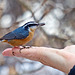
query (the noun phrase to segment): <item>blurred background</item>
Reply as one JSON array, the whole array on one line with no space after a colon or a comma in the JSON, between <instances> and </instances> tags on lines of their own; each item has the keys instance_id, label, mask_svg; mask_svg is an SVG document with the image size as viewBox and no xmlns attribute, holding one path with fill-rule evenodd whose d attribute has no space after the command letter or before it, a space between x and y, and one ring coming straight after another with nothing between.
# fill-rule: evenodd
<instances>
[{"instance_id":1,"label":"blurred background","mask_svg":"<svg viewBox=\"0 0 75 75\"><path fill-rule=\"evenodd\" d=\"M57 48L63 48L68 45L72 45L75 44L75 0L0 0L0 37L1 37L5 34L25 24L25 23L29 21L44 22L46 25L36 30L33 40L28 43L27 45L36 46L41 46ZM39 75L65 75L64 73L58 70L51 67L45 66L38 62L33 61L26 59L22 61L22 58L10 57L5 57L1 54L3 50L9 47L11 47L10 45L6 43L1 43L0 41L0 75Z\"/></svg>"}]
</instances>

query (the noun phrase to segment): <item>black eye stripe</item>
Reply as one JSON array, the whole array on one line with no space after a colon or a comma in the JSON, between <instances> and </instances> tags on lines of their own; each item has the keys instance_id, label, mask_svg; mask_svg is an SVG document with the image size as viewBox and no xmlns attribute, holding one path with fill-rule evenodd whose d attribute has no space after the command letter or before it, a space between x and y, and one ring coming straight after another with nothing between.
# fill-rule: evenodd
<instances>
[{"instance_id":1,"label":"black eye stripe","mask_svg":"<svg viewBox=\"0 0 75 75\"><path fill-rule=\"evenodd\" d=\"M32 22L28 22L22 26L24 27L22 28L26 28L27 29L29 27L33 26L37 26L39 24L34 21L30 21Z\"/></svg>"},{"instance_id":2,"label":"black eye stripe","mask_svg":"<svg viewBox=\"0 0 75 75\"><path fill-rule=\"evenodd\" d=\"M38 24L30 24L27 26L31 27L32 26L36 26Z\"/></svg>"}]
</instances>

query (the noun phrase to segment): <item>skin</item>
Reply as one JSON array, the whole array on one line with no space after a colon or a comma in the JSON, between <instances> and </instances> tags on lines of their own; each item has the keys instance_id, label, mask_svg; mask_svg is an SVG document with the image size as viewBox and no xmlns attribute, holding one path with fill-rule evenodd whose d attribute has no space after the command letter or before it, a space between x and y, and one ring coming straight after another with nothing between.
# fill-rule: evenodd
<instances>
[{"instance_id":1,"label":"skin","mask_svg":"<svg viewBox=\"0 0 75 75\"><path fill-rule=\"evenodd\" d=\"M19 57L28 58L29 59L38 61L44 64L45 65L53 67L62 71L68 74L72 68L75 64L75 59L74 61L75 57L75 45L71 45L73 46L68 46L63 49L48 48L46 47L32 47L28 49L22 49L20 54L20 51L19 53L20 48L18 47L14 48L14 50L15 56ZM12 53L12 48L8 48L6 49L1 53L5 56L13 56Z\"/></svg>"}]
</instances>

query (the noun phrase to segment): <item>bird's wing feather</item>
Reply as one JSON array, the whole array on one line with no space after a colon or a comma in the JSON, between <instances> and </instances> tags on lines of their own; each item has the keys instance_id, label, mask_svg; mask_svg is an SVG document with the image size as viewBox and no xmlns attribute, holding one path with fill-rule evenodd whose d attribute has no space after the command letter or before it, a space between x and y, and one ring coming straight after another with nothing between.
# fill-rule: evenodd
<instances>
[{"instance_id":1,"label":"bird's wing feather","mask_svg":"<svg viewBox=\"0 0 75 75\"><path fill-rule=\"evenodd\" d=\"M15 35L11 32L5 35L0 39L4 40L10 40L15 38Z\"/></svg>"},{"instance_id":2,"label":"bird's wing feather","mask_svg":"<svg viewBox=\"0 0 75 75\"><path fill-rule=\"evenodd\" d=\"M18 39L22 39L26 38L29 34L29 31L21 28L19 29L17 29L7 34L0 39L5 40L9 40Z\"/></svg>"},{"instance_id":3,"label":"bird's wing feather","mask_svg":"<svg viewBox=\"0 0 75 75\"><path fill-rule=\"evenodd\" d=\"M15 39L22 39L26 38L29 34L29 31L27 30L22 30L18 32L14 32L12 33L16 36Z\"/></svg>"}]
</instances>

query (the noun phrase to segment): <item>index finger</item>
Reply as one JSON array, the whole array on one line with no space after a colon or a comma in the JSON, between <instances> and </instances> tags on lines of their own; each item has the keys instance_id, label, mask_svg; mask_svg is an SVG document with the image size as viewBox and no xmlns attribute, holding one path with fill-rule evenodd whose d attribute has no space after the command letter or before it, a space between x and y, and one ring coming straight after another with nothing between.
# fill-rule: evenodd
<instances>
[{"instance_id":1,"label":"index finger","mask_svg":"<svg viewBox=\"0 0 75 75\"><path fill-rule=\"evenodd\" d=\"M42 57L43 52L41 51L45 48L43 47L32 47L28 49L25 49L25 48L21 50L21 54L20 51L19 52L20 48L13 48L15 49L11 48L8 48L6 49L2 52L3 56L14 56L12 53L12 49L14 52L15 56L20 57L28 58L29 59L33 60L37 60L41 57Z\"/></svg>"}]
</instances>

